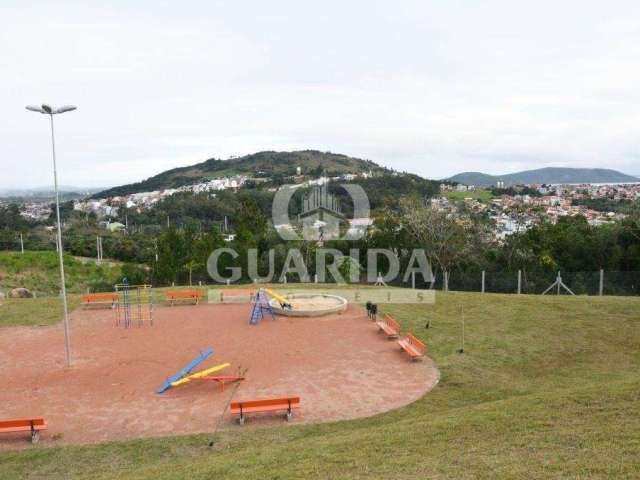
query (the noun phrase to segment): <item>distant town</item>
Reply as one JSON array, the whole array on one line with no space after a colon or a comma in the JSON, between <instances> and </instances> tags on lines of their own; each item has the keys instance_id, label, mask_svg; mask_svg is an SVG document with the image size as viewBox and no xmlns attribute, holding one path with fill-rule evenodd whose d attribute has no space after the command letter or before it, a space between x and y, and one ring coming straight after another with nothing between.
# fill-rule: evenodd
<instances>
[{"instance_id":1,"label":"distant town","mask_svg":"<svg viewBox=\"0 0 640 480\"><path fill-rule=\"evenodd\" d=\"M606 205L640 200L640 183L618 184L594 184L556 185L536 184L512 186L507 187L503 182L497 181L495 187L478 187L471 185L444 183L440 184L440 194L429 200L435 208L457 215L464 210L487 217L492 225L495 239L499 241L512 234L524 231L544 221L556 223L560 217L583 215L591 225L599 225L624 218L625 214L615 209L591 208L588 202L600 200ZM248 182L260 183L269 181L268 177L253 178L245 175L216 178L207 181L172 189L166 189L98 199L77 199L72 202L75 211L95 214L105 228L112 230L125 227L116 221L121 208L134 209L140 212L151 209L162 200L178 193L209 194L215 198L216 193L225 190L238 190L245 187ZM322 176L311 178L301 175L299 170L293 179L299 187L316 186L333 181L349 181L370 177L371 173L349 173L331 177ZM21 215L30 220L43 221L49 218L51 211L50 201L24 199L20 204ZM6 205L9 201L0 199L0 205Z\"/></svg>"},{"instance_id":2,"label":"distant town","mask_svg":"<svg viewBox=\"0 0 640 480\"><path fill-rule=\"evenodd\" d=\"M496 238L501 239L513 233L525 231L531 227L544 221L556 223L560 217L583 215L591 225L598 225L625 218L625 214L613 211L595 210L581 203L586 200L603 200L613 202L633 201L640 199L640 183L630 184L587 184L565 185L544 185L536 184L511 187L507 190L503 182L498 182L493 192L510 191L483 200L476 195L479 191L487 192L487 189L479 189L472 185L462 185L440 184L441 196L432 199L432 204L438 208L455 212L459 210L459 203L452 199L461 199L464 205L471 211L488 215L492 222ZM447 195L455 192L458 195Z\"/></svg>"}]
</instances>

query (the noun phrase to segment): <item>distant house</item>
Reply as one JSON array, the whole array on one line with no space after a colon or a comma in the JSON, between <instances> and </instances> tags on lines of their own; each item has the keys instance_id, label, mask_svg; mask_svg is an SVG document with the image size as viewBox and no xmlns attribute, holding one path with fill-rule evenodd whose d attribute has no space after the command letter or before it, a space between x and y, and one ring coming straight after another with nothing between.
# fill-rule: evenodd
<instances>
[{"instance_id":1,"label":"distant house","mask_svg":"<svg viewBox=\"0 0 640 480\"><path fill-rule=\"evenodd\" d=\"M107 224L106 228L111 232L117 232L122 231L126 229L125 225L119 222L112 222Z\"/></svg>"}]
</instances>

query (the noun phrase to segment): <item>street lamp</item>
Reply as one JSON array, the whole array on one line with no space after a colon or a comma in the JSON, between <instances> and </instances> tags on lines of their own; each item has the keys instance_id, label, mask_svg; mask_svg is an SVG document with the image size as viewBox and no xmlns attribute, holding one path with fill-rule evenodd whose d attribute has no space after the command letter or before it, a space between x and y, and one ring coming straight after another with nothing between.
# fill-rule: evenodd
<instances>
[{"instance_id":1,"label":"street lamp","mask_svg":"<svg viewBox=\"0 0 640 480\"><path fill-rule=\"evenodd\" d=\"M56 208L57 228L57 242L61 283L61 290L64 316L63 320L64 330L65 352L66 365L70 367L71 361L69 331L68 311L63 258L63 251L61 225L59 199L57 171L55 145L54 128L53 115L67 112L75 110L78 107L68 105L56 108L46 104L39 106L27 106L26 109L38 113L49 115L50 119L52 148Z\"/></svg>"}]
</instances>

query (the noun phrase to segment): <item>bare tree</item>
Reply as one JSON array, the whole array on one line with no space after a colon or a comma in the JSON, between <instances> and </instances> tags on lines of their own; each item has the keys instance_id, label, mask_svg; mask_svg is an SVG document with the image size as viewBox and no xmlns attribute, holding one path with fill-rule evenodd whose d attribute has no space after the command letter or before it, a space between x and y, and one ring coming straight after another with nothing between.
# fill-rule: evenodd
<instances>
[{"instance_id":1,"label":"bare tree","mask_svg":"<svg viewBox=\"0 0 640 480\"><path fill-rule=\"evenodd\" d=\"M454 214L425 203L423 199L409 198L401 200L400 206L403 226L406 230L410 238L415 244L417 248L423 248L427 256L434 265L440 268L443 274L443 290L448 292L448 277L452 267L461 259L470 254L473 238L471 222Z\"/></svg>"}]
</instances>

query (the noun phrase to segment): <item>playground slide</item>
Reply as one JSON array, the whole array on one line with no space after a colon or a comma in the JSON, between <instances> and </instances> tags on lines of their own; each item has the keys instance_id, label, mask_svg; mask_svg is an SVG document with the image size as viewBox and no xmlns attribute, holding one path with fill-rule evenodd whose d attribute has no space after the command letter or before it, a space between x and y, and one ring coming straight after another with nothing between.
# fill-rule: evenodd
<instances>
[{"instance_id":1,"label":"playground slide","mask_svg":"<svg viewBox=\"0 0 640 480\"><path fill-rule=\"evenodd\" d=\"M171 383L171 386L174 387L188 383L193 379L196 379L206 377L214 373L230 366L230 363L225 363L201 371L190 375L183 378L177 381Z\"/></svg>"},{"instance_id":2,"label":"playground slide","mask_svg":"<svg viewBox=\"0 0 640 480\"><path fill-rule=\"evenodd\" d=\"M282 308L287 308L291 309L291 306L288 300L284 297L269 289L265 288L265 292L270 296L276 299L280 304Z\"/></svg>"}]
</instances>

